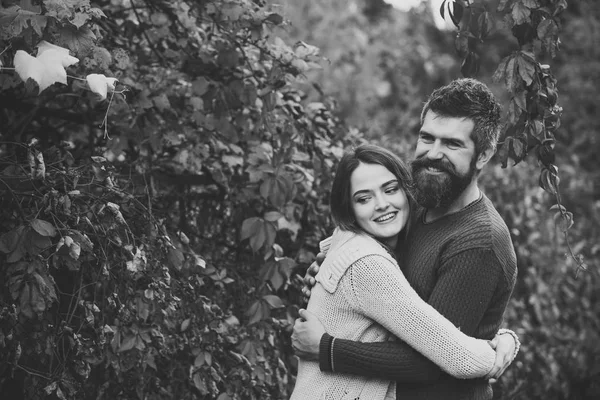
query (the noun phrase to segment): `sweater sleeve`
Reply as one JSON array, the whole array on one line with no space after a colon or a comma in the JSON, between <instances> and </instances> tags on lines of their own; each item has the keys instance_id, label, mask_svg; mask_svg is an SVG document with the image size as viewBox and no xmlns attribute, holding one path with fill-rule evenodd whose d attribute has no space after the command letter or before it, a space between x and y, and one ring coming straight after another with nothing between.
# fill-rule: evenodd
<instances>
[{"instance_id":1,"label":"sweater sleeve","mask_svg":"<svg viewBox=\"0 0 600 400\"><path fill-rule=\"evenodd\" d=\"M395 380L399 382L421 382L437 380L442 372L435 364L404 342L364 343L337 338L329 353L321 352L319 356L321 361L320 365L323 371L333 371L324 367L334 362L335 372L346 373L362 376ZM441 276L433 290L429 303L457 326L463 326L465 321L472 318L480 320L486 308L485 301L472 302L472 295L464 295L465 289L476 288L477 293L484 293L484 299L490 296L496 285L498 273L497 262L490 259L489 252L482 250L470 250L458 254L446 262ZM466 334L473 335L474 331L467 326L461 330ZM458 272L457 279L452 279L452 272ZM445 299L449 299L446 305Z\"/></svg>"},{"instance_id":2,"label":"sweater sleeve","mask_svg":"<svg viewBox=\"0 0 600 400\"><path fill-rule=\"evenodd\" d=\"M412 288L398 268L382 257L370 256L357 261L349 270L349 281L348 297L353 306L374 320L453 376L466 379L484 376L492 367L496 354L485 341L469 337L450 322L431 306L424 302ZM343 372L334 353L333 363L335 372ZM414 357L414 351L402 353L403 358ZM334 351L340 346L336 339ZM443 273L440 277L440 283L444 283ZM469 286L463 290L461 294L467 293ZM467 282L462 281L461 284L466 286ZM374 360L376 364L380 360ZM364 375L370 375L372 371Z\"/></svg>"}]
</instances>

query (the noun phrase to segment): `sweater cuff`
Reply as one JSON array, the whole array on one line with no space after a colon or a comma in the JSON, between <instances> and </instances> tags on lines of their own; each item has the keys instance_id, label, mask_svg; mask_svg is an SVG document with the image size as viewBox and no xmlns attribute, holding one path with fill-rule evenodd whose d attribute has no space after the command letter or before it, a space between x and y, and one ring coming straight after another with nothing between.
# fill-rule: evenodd
<instances>
[{"instance_id":1,"label":"sweater cuff","mask_svg":"<svg viewBox=\"0 0 600 400\"><path fill-rule=\"evenodd\" d=\"M332 346L334 338L328 334L324 332L320 341L319 350L319 364L321 372L333 372L332 359Z\"/></svg>"}]
</instances>

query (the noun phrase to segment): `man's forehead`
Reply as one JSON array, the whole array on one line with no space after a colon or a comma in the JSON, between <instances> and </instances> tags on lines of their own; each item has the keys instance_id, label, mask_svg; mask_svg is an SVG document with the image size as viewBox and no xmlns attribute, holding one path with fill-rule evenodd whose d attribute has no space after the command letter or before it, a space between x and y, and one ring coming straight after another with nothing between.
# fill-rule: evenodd
<instances>
[{"instance_id":1,"label":"man's forehead","mask_svg":"<svg viewBox=\"0 0 600 400\"><path fill-rule=\"evenodd\" d=\"M466 117L451 117L438 114L432 111L428 111L424 118L420 131L434 136L458 138L465 140L469 139L475 125L473 119Z\"/></svg>"}]
</instances>

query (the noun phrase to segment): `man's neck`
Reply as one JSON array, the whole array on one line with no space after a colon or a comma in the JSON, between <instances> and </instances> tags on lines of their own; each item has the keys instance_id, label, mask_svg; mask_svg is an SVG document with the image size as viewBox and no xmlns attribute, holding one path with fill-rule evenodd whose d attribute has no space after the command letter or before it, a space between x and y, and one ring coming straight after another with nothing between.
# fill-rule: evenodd
<instances>
[{"instance_id":1,"label":"man's neck","mask_svg":"<svg viewBox=\"0 0 600 400\"><path fill-rule=\"evenodd\" d=\"M480 198L481 193L477 185L477 181L474 179L455 201L446 207L431 208L426 210L425 218L425 222L431 222L445 216L459 211Z\"/></svg>"}]
</instances>

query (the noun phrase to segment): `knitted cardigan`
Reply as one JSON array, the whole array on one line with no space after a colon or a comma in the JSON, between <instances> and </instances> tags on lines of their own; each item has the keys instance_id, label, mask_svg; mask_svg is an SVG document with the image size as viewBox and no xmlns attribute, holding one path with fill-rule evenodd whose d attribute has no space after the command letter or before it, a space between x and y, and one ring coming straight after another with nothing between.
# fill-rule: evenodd
<instances>
[{"instance_id":1,"label":"knitted cardigan","mask_svg":"<svg viewBox=\"0 0 600 400\"><path fill-rule=\"evenodd\" d=\"M307 310L317 315L328 333L337 338L366 342L380 342L400 338L441 367L445 371L458 378L472 378L484 376L491 370L495 359L495 353L486 341L468 337L418 296L402 273L393 257L374 239L368 236L337 229L331 238L326 257L316 277L317 284L313 289ZM395 397L395 382L340 373L320 372L319 362L300 360L295 388L291 400L319 399L351 399L378 400Z\"/></svg>"},{"instance_id":2,"label":"knitted cardigan","mask_svg":"<svg viewBox=\"0 0 600 400\"><path fill-rule=\"evenodd\" d=\"M517 272L517 263L508 228L488 198L483 194L480 199L457 212L431 222L425 222L426 210L416 205L413 210L410 234L403 245L397 249L397 258L403 262L402 269L407 280L419 295L467 335L483 339L492 339L501 325L503 314L516 280ZM402 341L371 343L365 343L335 338L332 347L330 335L324 334L321 342L320 363L322 371L331 371L332 359L336 373L342 373L395 380L397 384L398 399L491 400L494 394L488 381L483 379L456 379L445 373L427 358Z\"/></svg>"}]
</instances>

